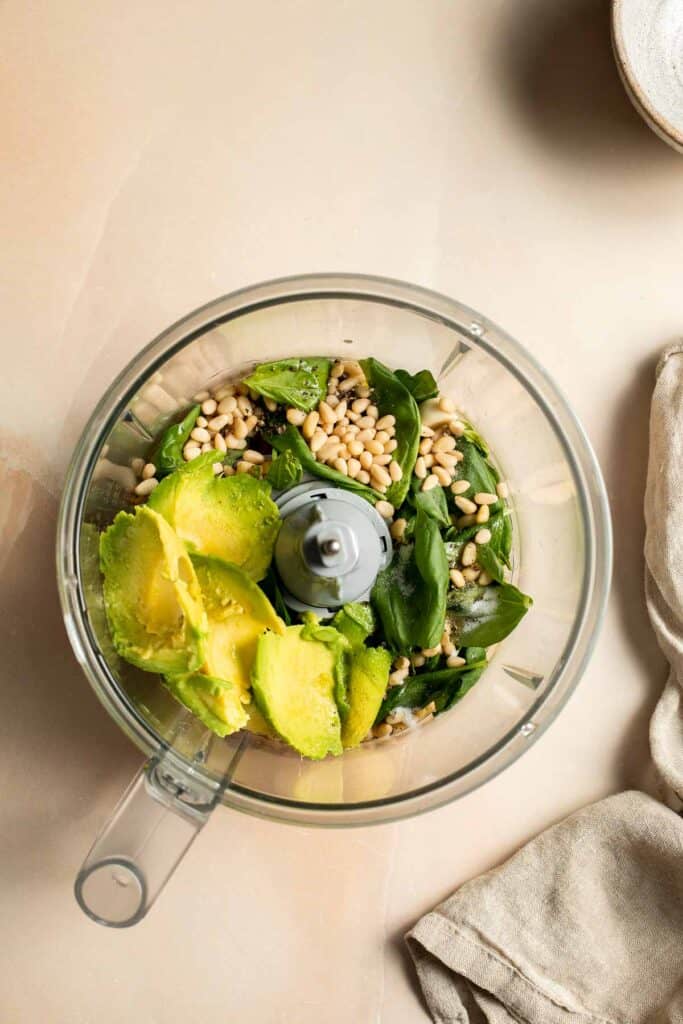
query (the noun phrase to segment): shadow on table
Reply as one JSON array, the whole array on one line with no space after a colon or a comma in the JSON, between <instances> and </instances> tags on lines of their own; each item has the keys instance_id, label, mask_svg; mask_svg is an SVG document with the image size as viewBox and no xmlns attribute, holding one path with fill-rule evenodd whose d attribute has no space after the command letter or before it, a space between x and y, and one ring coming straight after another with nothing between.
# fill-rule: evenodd
<instances>
[{"instance_id":1,"label":"shadow on table","mask_svg":"<svg viewBox=\"0 0 683 1024\"><path fill-rule=\"evenodd\" d=\"M652 162L651 167L679 162L680 158L654 135L633 108L620 80L611 47L610 6L607 0L528 0L524 3L505 4L497 42L497 63L503 92L519 110L535 134L567 156L591 164L621 162L620 173L628 169L628 156L647 156Z\"/></svg>"},{"instance_id":2,"label":"shadow on table","mask_svg":"<svg viewBox=\"0 0 683 1024\"><path fill-rule=\"evenodd\" d=\"M3 766L2 880L9 887L28 876L47 878L75 872L99 822L92 820L93 807L108 797L111 804L139 764L141 756L115 726L96 699L75 660L65 634L56 587L54 549L56 501L24 470L10 468L0 460L0 642L3 654L1 683L0 756ZM82 834L88 837L81 850Z\"/></svg>"},{"instance_id":3,"label":"shadow on table","mask_svg":"<svg viewBox=\"0 0 683 1024\"><path fill-rule=\"evenodd\" d=\"M647 697L622 741L619 766L624 787L636 787L651 792L656 790L655 775L650 763L648 733L651 714L665 683L668 670L649 621L644 596L644 546L645 528L643 508L648 462L649 430L649 415L658 353L635 367L629 387L621 397L614 420L610 447L607 483L611 506L614 535L614 566L612 591L622 622L625 640L640 663L643 675L648 684ZM645 776L642 765L648 765Z\"/></svg>"}]
</instances>

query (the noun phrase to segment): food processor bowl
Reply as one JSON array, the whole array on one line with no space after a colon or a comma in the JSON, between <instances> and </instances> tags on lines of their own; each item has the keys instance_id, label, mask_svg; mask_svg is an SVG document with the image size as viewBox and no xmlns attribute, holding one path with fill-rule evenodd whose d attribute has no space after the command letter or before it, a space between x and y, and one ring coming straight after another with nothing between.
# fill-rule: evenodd
<instances>
[{"instance_id":1,"label":"food processor bowl","mask_svg":"<svg viewBox=\"0 0 683 1024\"><path fill-rule=\"evenodd\" d=\"M175 324L140 352L102 396L75 450L64 491L57 540L58 576L65 623L76 656L104 707L149 758L87 857L76 883L76 895L84 910L101 923L122 927L140 921L212 809L218 804L289 823L329 826L366 825L416 815L461 796L495 776L524 752L556 717L577 683L593 648L606 601L611 569L611 536L607 498L597 462L581 426L549 377L520 345L484 317L449 298L412 285L375 277L339 274L286 278L251 287L216 300ZM356 359L373 355L393 368L430 369L440 386L488 441L503 478L510 482L515 531L514 579L535 603L518 628L493 652L487 672L462 702L432 721L321 762L306 761L283 744L244 731L219 740L174 699L155 677L120 660L112 646L105 623L97 537L123 505L135 481L130 460L148 455L155 436L204 390L241 375L257 362L317 354Z\"/></svg>"}]
</instances>

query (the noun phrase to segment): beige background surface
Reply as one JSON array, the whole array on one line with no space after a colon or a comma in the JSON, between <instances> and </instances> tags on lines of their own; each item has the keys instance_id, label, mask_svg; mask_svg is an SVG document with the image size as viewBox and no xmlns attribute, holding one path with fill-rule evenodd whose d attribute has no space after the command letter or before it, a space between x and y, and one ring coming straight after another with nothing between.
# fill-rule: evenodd
<instances>
[{"instance_id":1,"label":"beige background surface","mask_svg":"<svg viewBox=\"0 0 683 1024\"><path fill-rule=\"evenodd\" d=\"M110 1024L129 1019L144 1024L409 1022L426 1020L399 939L408 925L460 882L495 864L540 829L591 799L648 781L646 723L665 670L647 627L641 590L641 504L645 472L648 404L655 356L682 328L683 161L650 134L631 111L613 71L604 6L597 0L394 0L205 2L7 1L0 8L2 46L0 224L3 326L0 418L0 637L3 710L0 719L0 1021L4 1024ZM561 718L528 754L501 777L462 801L418 820L371 830L325 833L261 823L224 810L213 818L150 917L131 931L107 932L82 917L71 896L72 879L84 852L141 758L98 705L74 663L63 632L53 577L53 529L61 478L77 433L103 387L141 345L180 315L234 287L281 274L335 269L377 273L424 283L482 310L525 344L557 379L587 427L605 471L614 513L617 567L607 620L592 665Z\"/></svg>"}]
</instances>

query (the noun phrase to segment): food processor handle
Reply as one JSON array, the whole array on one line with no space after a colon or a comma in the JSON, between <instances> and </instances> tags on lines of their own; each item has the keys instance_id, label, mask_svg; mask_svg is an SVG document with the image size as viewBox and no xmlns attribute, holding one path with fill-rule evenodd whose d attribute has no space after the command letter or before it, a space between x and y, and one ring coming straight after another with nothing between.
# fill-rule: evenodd
<instances>
[{"instance_id":1,"label":"food processor handle","mask_svg":"<svg viewBox=\"0 0 683 1024\"><path fill-rule=\"evenodd\" d=\"M127 927L138 923L146 914L208 818L219 798L221 787L179 766L168 752L164 756L151 758L138 772L91 848L76 878L74 894L82 910L96 922L111 927Z\"/></svg>"}]
</instances>

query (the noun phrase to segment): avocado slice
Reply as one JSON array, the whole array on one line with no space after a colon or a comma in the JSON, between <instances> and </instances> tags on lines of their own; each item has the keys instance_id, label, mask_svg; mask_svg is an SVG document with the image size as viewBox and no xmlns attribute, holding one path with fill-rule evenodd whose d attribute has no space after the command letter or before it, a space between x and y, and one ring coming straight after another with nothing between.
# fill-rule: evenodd
<instances>
[{"instance_id":1,"label":"avocado slice","mask_svg":"<svg viewBox=\"0 0 683 1024\"><path fill-rule=\"evenodd\" d=\"M285 627L260 587L238 567L214 556L192 555L192 563L196 573L208 619L208 634L205 645L205 662L200 672L181 676L167 676L165 681L172 693L211 729L219 735L224 736L246 726L249 720L250 676L259 637L267 629L277 635L282 633Z\"/></svg>"},{"instance_id":2,"label":"avocado slice","mask_svg":"<svg viewBox=\"0 0 683 1024\"><path fill-rule=\"evenodd\" d=\"M259 638L252 674L252 689L257 706L281 738L306 757L319 760L329 754L342 754L340 718L335 700L335 657L333 649L328 644L303 636L306 626L288 626L283 633L267 632Z\"/></svg>"},{"instance_id":3,"label":"avocado slice","mask_svg":"<svg viewBox=\"0 0 683 1024\"><path fill-rule=\"evenodd\" d=\"M357 648L352 652L348 684L349 711L344 721L342 731L342 742L344 748L356 747L360 744L371 728L375 720L386 691L391 663L391 654L385 648Z\"/></svg>"},{"instance_id":4,"label":"avocado slice","mask_svg":"<svg viewBox=\"0 0 683 1024\"><path fill-rule=\"evenodd\" d=\"M104 577L103 590L105 609L112 641L118 654L131 663L149 672L192 672L204 661L207 623L197 576L185 547L165 520L148 506L139 506L133 514L119 512L111 525L100 537L100 567Z\"/></svg>"},{"instance_id":5,"label":"avocado slice","mask_svg":"<svg viewBox=\"0 0 683 1024\"><path fill-rule=\"evenodd\" d=\"M223 478L214 476L212 467L218 453L207 453L189 462L165 478L149 497L148 506L163 516L191 551L206 555L215 555L242 568L252 579L258 581L264 577L272 559L273 549L280 525L279 510L271 498L269 484L248 474L240 474Z\"/></svg>"}]
</instances>

